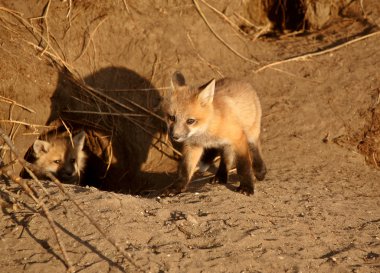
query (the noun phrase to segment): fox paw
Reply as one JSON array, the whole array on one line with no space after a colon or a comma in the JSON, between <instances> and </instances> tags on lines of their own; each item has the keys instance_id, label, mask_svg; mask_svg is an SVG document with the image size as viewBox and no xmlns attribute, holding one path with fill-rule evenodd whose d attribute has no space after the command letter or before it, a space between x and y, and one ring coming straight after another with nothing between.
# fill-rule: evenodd
<instances>
[{"instance_id":1,"label":"fox paw","mask_svg":"<svg viewBox=\"0 0 380 273\"><path fill-rule=\"evenodd\" d=\"M248 195L252 195L254 194L254 190L253 186L241 185L237 188L237 191L245 195L250 196Z\"/></svg>"},{"instance_id":2,"label":"fox paw","mask_svg":"<svg viewBox=\"0 0 380 273\"><path fill-rule=\"evenodd\" d=\"M161 195L167 197L172 197L185 191L186 189L186 187L181 187L174 185L170 186L169 188L165 189Z\"/></svg>"},{"instance_id":3,"label":"fox paw","mask_svg":"<svg viewBox=\"0 0 380 273\"><path fill-rule=\"evenodd\" d=\"M227 184L227 182L228 178L224 177L221 177L215 176L210 179L210 184Z\"/></svg>"},{"instance_id":4,"label":"fox paw","mask_svg":"<svg viewBox=\"0 0 380 273\"><path fill-rule=\"evenodd\" d=\"M256 169L254 166L254 174L257 180L260 181L264 180L265 176L266 176L267 170L265 164L261 164L263 165L260 165L260 167L256 167Z\"/></svg>"}]
</instances>

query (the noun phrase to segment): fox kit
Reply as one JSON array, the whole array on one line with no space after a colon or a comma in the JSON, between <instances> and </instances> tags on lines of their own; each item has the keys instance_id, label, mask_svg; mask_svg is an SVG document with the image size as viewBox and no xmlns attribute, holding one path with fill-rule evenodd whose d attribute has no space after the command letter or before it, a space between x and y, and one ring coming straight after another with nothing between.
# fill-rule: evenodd
<instances>
[{"instance_id":1,"label":"fox kit","mask_svg":"<svg viewBox=\"0 0 380 273\"><path fill-rule=\"evenodd\" d=\"M257 95L250 83L228 79L223 79L218 81L212 80L203 86L196 88L186 85L184 77L181 73L177 72L172 76L172 87L163 99L163 110L166 115L169 133L172 140L183 144L183 156L178 171L178 179L169 191L176 194L185 190L205 149L209 151L218 151L221 156L221 161L214 180L220 183L228 183L228 172L235 162L240 181L239 191L248 195L254 193L254 175L259 180L263 180L266 173L266 167L261 155L260 142L261 114L261 106Z\"/></svg>"},{"instance_id":2,"label":"fox kit","mask_svg":"<svg viewBox=\"0 0 380 273\"><path fill-rule=\"evenodd\" d=\"M85 168L86 155L83 150L85 139L85 132L82 131L72 137L72 142L69 136L59 136L51 137L48 141L42 140L36 140L30 150L26 158L26 160L36 165L40 170L35 173L38 178L46 178L45 172L50 173L57 177L61 182L68 183L79 184L80 176L80 172ZM21 177L30 178L24 169L21 174Z\"/></svg>"}]
</instances>

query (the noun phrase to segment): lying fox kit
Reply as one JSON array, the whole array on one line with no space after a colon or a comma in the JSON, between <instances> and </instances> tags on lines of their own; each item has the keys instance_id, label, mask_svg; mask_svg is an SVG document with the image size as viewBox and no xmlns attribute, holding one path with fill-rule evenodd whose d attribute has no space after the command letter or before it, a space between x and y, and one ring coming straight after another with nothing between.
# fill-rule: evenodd
<instances>
[{"instance_id":1,"label":"lying fox kit","mask_svg":"<svg viewBox=\"0 0 380 273\"><path fill-rule=\"evenodd\" d=\"M172 78L172 88L164 98L163 103L163 110L166 116L170 136L173 141L183 143L183 157L178 170L178 180L169 191L177 193L185 190L205 149L211 151L216 149L221 154L221 161L214 180L220 183L228 183L228 172L235 162L240 180L239 191L248 195L254 193L254 175L259 180L263 180L266 173L266 167L261 155L260 142L261 114L261 106L257 95L250 83L228 79L223 79L218 81L212 80L203 86L196 88L186 85L184 76L177 71Z\"/></svg>"},{"instance_id":2,"label":"lying fox kit","mask_svg":"<svg viewBox=\"0 0 380 273\"><path fill-rule=\"evenodd\" d=\"M58 178L62 182L79 184L80 176L80 172L85 168L86 155L83 150L85 139L85 132L81 130L81 132L72 137L72 143L69 136L61 136L53 137L47 141L41 140L36 140L33 145L31 159L27 160L39 167L41 171L35 173L38 178L46 178L45 172L49 172Z\"/></svg>"}]
</instances>

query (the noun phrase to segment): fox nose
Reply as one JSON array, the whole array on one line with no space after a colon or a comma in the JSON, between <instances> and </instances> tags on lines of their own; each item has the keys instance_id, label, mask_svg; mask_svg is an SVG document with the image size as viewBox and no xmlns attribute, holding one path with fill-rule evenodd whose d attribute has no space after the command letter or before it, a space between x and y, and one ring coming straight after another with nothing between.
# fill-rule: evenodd
<instances>
[{"instance_id":1,"label":"fox nose","mask_svg":"<svg viewBox=\"0 0 380 273\"><path fill-rule=\"evenodd\" d=\"M179 137L178 135L172 135L172 139L176 141L180 138Z\"/></svg>"},{"instance_id":2,"label":"fox nose","mask_svg":"<svg viewBox=\"0 0 380 273\"><path fill-rule=\"evenodd\" d=\"M65 181L74 178L77 174L75 168L69 167L65 168L63 168L57 172L59 177L60 178Z\"/></svg>"},{"instance_id":3,"label":"fox nose","mask_svg":"<svg viewBox=\"0 0 380 273\"><path fill-rule=\"evenodd\" d=\"M76 172L66 171L61 173L61 177L65 180L66 179L70 179L76 176Z\"/></svg>"},{"instance_id":4,"label":"fox nose","mask_svg":"<svg viewBox=\"0 0 380 273\"><path fill-rule=\"evenodd\" d=\"M180 136L176 134L172 133L171 134L171 138L175 141L179 140L180 138Z\"/></svg>"}]
</instances>

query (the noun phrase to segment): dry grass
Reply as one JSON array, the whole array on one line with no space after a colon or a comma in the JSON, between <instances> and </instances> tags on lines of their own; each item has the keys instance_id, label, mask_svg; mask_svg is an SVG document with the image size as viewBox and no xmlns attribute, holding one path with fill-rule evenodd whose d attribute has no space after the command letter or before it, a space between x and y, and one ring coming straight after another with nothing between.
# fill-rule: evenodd
<instances>
[{"instance_id":1,"label":"dry grass","mask_svg":"<svg viewBox=\"0 0 380 273\"><path fill-rule=\"evenodd\" d=\"M73 65L66 60L53 45L49 25L49 12L51 1L49 0L44 8L41 16L28 19L18 12L4 7L0 7L0 17L5 16L15 19L14 23L5 27L17 35L25 36L24 42L38 51L37 58L43 58L55 64L60 71L66 70L69 79L80 88L82 94L77 98L87 104L86 98L98 102L98 111L66 111L70 113L113 117L118 117L127 120L141 129L142 134L146 134L153 138L155 142L170 148L180 156L180 151L175 150L169 143L155 136L153 129L140 122L136 117L151 117L162 122L163 118L149 109L129 99L124 103L85 83ZM10 104L8 119L1 119L0 124L10 124L9 134L0 128L0 138L2 139L0 159L0 177L17 185L29 196L41 211L47 220L54 234L54 238L58 245L68 272L76 272L73 264L68 255L67 251L53 217L48 208L51 199L48 191L34 173L38 167L24 160L13 143L21 125L33 129L37 135L41 133L40 129L56 129L55 125L47 126L14 119L13 114L14 106L30 113L35 113L34 110L9 98L0 95L0 103ZM135 263L130 254L115 242L98 224L67 191L60 181L51 174L46 172L44 173L58 187L62 195L72 202L76 208L97 230L128 262L139 273L145 271ZM104 16L92 31L87 32L88 38L78 58L84 55L97 30L108 17ZM28 182L16 175L13 169L14 164L19 164L33 177L33 182ZM68 1L67 19L71 21L72 7L72 1ZM42 29L35 27L33 21L42 21ZM34 35L23 35L25 30ZM5 163L6 154L11 158ZM128 7L124 1L125 9L129 12ZM10 21L1 20L5 25ZM70 135L69 126L65 126ZM101 110L107 108L109 112ZM87 124L91 124L91 120L88 120ZM60 121L65 125L64 120ZM108 129L103 127L99 129ZM110 155L112 158L112 149Z\"/></svg>"}]
</instances>

